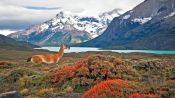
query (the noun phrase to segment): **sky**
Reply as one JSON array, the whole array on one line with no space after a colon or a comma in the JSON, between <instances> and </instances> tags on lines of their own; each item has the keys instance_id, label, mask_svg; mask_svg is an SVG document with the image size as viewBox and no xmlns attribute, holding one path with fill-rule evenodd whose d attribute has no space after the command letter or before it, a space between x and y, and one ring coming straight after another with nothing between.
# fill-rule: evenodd
<instances>
[{"instance_id":1,"label":"sky","mask_svg":"<svg viewBox=\"0 0 175 98\"><path fill-rule=\"evenodd\" d=\"M110 11L114 9L121 9L120 13L123 13L131 9L140 3L144 1L145 0L0 0L0 34L6 35L12 33L16 31L25 29L33 25L41 23L52 18L58 13L61 11L66 11L70 12L74 14L85 16L96 16L101 13L104 12Z\"/></svg>"}]
</instances>

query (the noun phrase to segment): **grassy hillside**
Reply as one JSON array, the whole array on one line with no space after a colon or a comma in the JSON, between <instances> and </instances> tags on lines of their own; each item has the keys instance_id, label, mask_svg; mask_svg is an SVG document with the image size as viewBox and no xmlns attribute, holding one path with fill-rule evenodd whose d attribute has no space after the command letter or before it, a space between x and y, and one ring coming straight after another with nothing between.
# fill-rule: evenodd
<instances>
[{"instance_id":1,"label":"grassy hillside","mask_svg":"<svg viewBox=\"0 0 175 98\"><path fill-rule=\"evenodd\" d=\"M5 35L0 35L0 48L3 49L18 50L32 50L32 48L34 48L38 47L38 46L25 42L20 42L8 37L4 36Z\"/></svg>"},{"instance_id":2,"label":"grassy hillside","mask_svg":"<svg viewBox=\"0 0 175 98\"><path fill-rule=\"evenodd\" d=\"M136 95L145 96L149 96L149 94L156 96L159 96L167 98L173 98L175 90L174 82L175 76L175 55L160 55L140 53L134 53L124 54L109 52L93 52L77 53L73 53L65 54L61 61L56 64L51 65L43 64L37 64L27 63L26 60L29 56L36 54L45 53L48 51L42 51L36 50L32 51L28 51L0 49L1 52L0 57L0 93L8 91L16 90L20 92L25 98L55 98L59 97L64 98L79 98L83 95L84 98L92 98L92 95L98 95L98 93L92 93L96 87L92 87L99 84L103 86L103 82L110 79L118 81L117 79L129 83L126 88L121 85L121 89L125 89L123 92L116 90L114 91L107 88L98 92L101 93L106 92L104 96L107 96L104 98L111 98L111 93L118 94L125 96L138 96ZM105 84L110 87L111 84ZM92 92L89 96L88 92ZM117 82L114 82L114 86ZM113 89L118 89L117 87ZM113 86L113 82L108 82L112 83Z\"/></svg>"}]
</instances>

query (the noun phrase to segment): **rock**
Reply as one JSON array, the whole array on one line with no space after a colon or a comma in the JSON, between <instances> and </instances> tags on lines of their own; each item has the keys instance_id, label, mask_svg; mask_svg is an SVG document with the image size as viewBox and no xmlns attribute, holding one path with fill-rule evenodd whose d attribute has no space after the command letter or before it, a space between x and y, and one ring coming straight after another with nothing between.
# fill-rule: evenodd
<instances>
[{"instance_id":1,"label":"rock","mask_svg":"<svg viewBox=\"0 0 175 98\"><path fill-rule=\"evenodd\" d=\"M11 92L2 93L0 94L0 98L23 98L18 91L9 91Z\"/></svg>"}]
</instances>

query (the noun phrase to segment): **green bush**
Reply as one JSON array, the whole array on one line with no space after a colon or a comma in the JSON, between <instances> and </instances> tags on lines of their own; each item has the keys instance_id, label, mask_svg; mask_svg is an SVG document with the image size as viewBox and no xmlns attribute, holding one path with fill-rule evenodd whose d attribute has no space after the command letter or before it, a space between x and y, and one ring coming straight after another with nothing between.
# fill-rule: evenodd
<instances>
[{"instance_id":1,"label":"green bush","mask_svg":"<svg viewBox=\"0 0 175 98\"><path fill-rule=\"evenodd\" d=\"M3 85L5 83L6 79L4 77L0 77L0 85Z\"/></svg>"},{"instance_id":2,"label":"green bush","mask_svg":"<svg viewBox=\"0 0 175 98\"><path fill-rule=\"evenodd\" d=\"M18 82L19 83L19 87L23 88L28 87L47 87L49 84L46 80L47 77L40 75L36 75L28 76L24 75L26 76L21 77Z\"/></svg>"},{"instance_id":3,"label":"green bush","mask_svg":"<svg viewBox=\"0 0 175 98\"><path fill-rule=\"evenodd\" d=\"M17 79L18 81L20 77L26 76L30 76L40 74L36 72L29 69L23 68L18 68L20 69L16 69L11 72L10 73L7 77L6 75L6 80L7 78L8 82L17 82Z\"/></svg>"}]
</instances>

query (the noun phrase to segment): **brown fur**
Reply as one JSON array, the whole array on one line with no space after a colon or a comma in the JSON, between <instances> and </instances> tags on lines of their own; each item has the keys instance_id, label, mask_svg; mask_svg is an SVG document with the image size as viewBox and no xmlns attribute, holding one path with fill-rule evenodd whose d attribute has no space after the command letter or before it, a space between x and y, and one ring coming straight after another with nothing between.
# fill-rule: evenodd
<instances>
[{"instance_id":1,"label":"brown fur","mask_svg":"<svg viewBox=\"0 0 175 98\"><path fill-rule=\"evenodd\" d=\"M53 64L57 63L62 57L64 54L64 49L70 48L66 46L67 45L62 44L60 49L58 53L52 53L54 54L46 53L48 54L35 55L30 58L32 59L28 58L31 59L28 61L31 61L33 63L40 63Z\"/></svg>"},{"instance_id":2,"label":"brown fur","mask_svg":"<svg viewBox=\"0 0 175 98\"><path fill-rule=\"evenodd\" d=\"M13 63L6 61L0 61L0 65L9 65L13 64Z\"/></svg>"}]
</instances>

